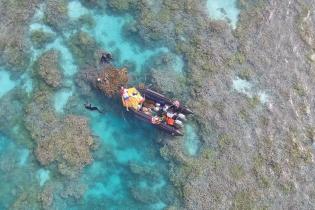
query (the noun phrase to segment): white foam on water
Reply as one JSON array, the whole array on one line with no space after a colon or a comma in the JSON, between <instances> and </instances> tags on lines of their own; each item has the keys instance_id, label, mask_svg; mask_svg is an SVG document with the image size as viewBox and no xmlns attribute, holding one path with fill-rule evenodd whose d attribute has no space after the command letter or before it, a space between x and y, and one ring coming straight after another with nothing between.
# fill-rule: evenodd
<instances>
[{"instance_id":1,"label":"white foam on water","mask_svg":"<svg viewBox=\"0 0 315 210\"><path fill-rule=\"evenodd\" d=\"M37 169L36 176L37 180L38 179L40 187L41 186L43 186L50 178L49 173L50 175L50 171L48 170L43 169L39 169L38 171Z\"/></svg>"},{"instance_id":2,"label":"white foam on water","mask_svg":"<svg viewBox=\"0 0 315 210\"><path fill-rule=\"evenodd\" d=\"M17 82L10 79L10 75L9 72L8 72L4 70L0 69L0 98L10 91L11 90L17 85Z\"/></svg>"},{"instance_id":3,"label":"white foam on water","mask_svg":"<svg viewBox=\"0 0 315 210\"><path fill-rule=\"evenodd\" d=\"M240 11L237 7L236 0L208 0L207 3L207 7L208 13L210 17L216 20L229 20L231 24L231 25L235 30L239 17Z\"/></svg>"},{"instance_id":4,"label":"white foam on water","mask_svg":"<svg viewBox=\"0 0 315 210\"><path fill-rule=\"evenodd\" d=\"M71 1L70 3L69 1L68 8L68 16L72 19L76 19L83 15L85 15L89 13L89 11L83 6L82 5L79 1Z\"/></svg>"},{"instance_id":5,"label":"white foam on water","mask_svg":"<svg viewBox=\"0 0 315 210\"><path fill-rule=\"evenodd\" d=\"M185 128L184 147L187 154L191 156L193 156L197 155L200 147L200 140L197 134L195 129L192 125L188 124L185 127Z\"/></svg>"}]
</instances>

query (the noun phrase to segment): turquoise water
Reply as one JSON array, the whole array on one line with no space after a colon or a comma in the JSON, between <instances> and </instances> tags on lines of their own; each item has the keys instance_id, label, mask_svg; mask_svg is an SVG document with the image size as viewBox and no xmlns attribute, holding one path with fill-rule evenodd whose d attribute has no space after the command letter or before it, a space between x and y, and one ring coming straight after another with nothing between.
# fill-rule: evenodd
<instances>
[{"instance_id":1,"label":"turquoise water","mask_svg":"<svg viewBox=\"0 0 315 210\"><path fill-rule=\"evenodd\" d=\"M82 15L91 15L95 22L95 27L67 28L62 32L57 32L43 22L45 2L38 8L29 27L29 33L38 29L55 34L55 40L40 49L31 46L32 62L24 74L12 77L8 70L0 69L0 103L3 97L22 93L26 98L16 100L29 100L36 89L37 80L32 71L32 65L41 54L51 49L58 50L60 55L60 65L63 76L62 84L59 89L54 90L51 100L51 104L58 116L63 117L70 114L74 114L86 117L89 121L90 128L98 143L98 147L93 152L93 162L84 168L77 178L72 180L59 174L54 165L43 166L39 165L34 152L35 144L27 135L21 137L21 133L1 126L0 135L0 180L2 184L0 191L0 209L6 209L19 199L26 199L30 203L24 208L31 209L37 209L32 204L38 202L38 194L48 187L52 187L53 200L50 207L57 209L163 209L178 202L173 188L168 178L167 164L161 157L159 153L160 146L156 142L159 132L146 124L135 120L117 103L109 103L108 99L98 96L96 92L90 94L88 98L82 95L80 89L75 84L76 74L79 70L75 59L67 45L68 37L79 30L85 31L99 43L100 47L114 53L115 65L122 66L126 63L132 63L134 67L134 73L139 75L147 70L144 65L153 57L165 53L171 53L167 47L163 46L151 49L145 48L134 40L123 35L123 26L135 20L130 16L116 16L83 7L79 1L70 1L68 7L69 20L75 21ZM87 111L81 105L88 100L107 112L104 115ZM183 59L175 54L172 65L175 72L182 73L184 68ZM192 156L198 152L195 145L193 149L188 151ZM19 123L24 120L12 117L12 123ZM13 106L8 108L14 113L17 109ZM79 199L73 199L79 194ZM9 137L3 133L10 133ZM191 139L197 138L193 135Z\"/></svg>"},{"instance_id":2,"label":"turquoise water","mask_svg":"<svg viewBox=\"0 0 315 210\"><path fill-rule=\"evenodd\" d=\"M10 91L11 90L16 86L16 82L10 79L10 75L9 72L8 72L4 70L0 70L0 86L1 84L0 93L0 98Z\"/></svg>"},{"instance_id":3,"label":"turquoise water","mask_svg":"<svg viewBox=\"0 0 315 210\"><path fill-rule=\"evenodd\" d=\"M237 78L233 80L233 89L234 89L238 92L242 93L250 97L252 96L252 90L254 87L254 85L250 82L246 80L242 79L238 77Z\"/></svg>"},{"instance_id":4,"label":"turquoise water","mask_svg":"<svg viewBox=\"0 0 315 210\"><path fill-rule=\"evenodd\" d=\"M195 156L198 154L201 144L199 137L197 134L197 131L195 126L190 124L187 124L185 127L185 134L186 134L184 138L184 151L190 156Z\"/></svg>"},{"instance_id":5,"label":"turquoise water","mask_svg":"<svg viewBox=\"0 0 315 210\"><path fill-rule=\"evenodd\" d=\"M259 89L261 90L257 90L258 88L251 82L238 77L231 82L233 82L232 87L234 90L240 93L245 95L250 98L257 97L259 97L258 98L262 104L266 104L270 102L271 97L268 95L266 91Z\"/></svg>"},{"instance_id":6,"label":"turquoise water","mask_svg":"<svg viewBox=\"0 0 315 210\"><path fill-rule=\"evenodd\" d=\"M23 146L18 145L14 143L13 139L11 139L0 132L0 178L1 182L0 199L0 209L8 209L17 197L26 189L30 189L37 186L38 184L35 173L36 167L34 163L34 159L30 153L29 149L28 149Z\"/></svg>"},{"instance_id":7,"label":"turquoise water","mask_svg":"<svg viewBox=\"0 0 315 210\"><path fill-rule=\"evenodd\" d=\"M56 112L62 113L64 110L64 108L68 101L71 96L73 95L73 91L70 89L62 89L55 93L54 100L54 107Z\"/></svg>"},{"instance_id":8,"label":"turquoise water","mask_svg":"<svg viewBox=\"0 0 315 210\"><path fill-rule=\"evenodd\" d=\"M36 174L36 178L38 179L39 184L41 187L49 180L50 176L49 177L50 172L51 171L47 170L40 168L42 169L37 170Z\"/></svg>"},{"instance_id":9,"label":"turquoise water","mask_svg":"<svg viewBox=\"0 0 315 210\"><path fill-rule=\"evenodd\" d=\"M207 9L210 17L216 20L225 20L229 22L234 29L235 29L237 24L240 12L241 11L237 8L236 1L238 0L207 0Z\"/></svg>"}]
</instances>

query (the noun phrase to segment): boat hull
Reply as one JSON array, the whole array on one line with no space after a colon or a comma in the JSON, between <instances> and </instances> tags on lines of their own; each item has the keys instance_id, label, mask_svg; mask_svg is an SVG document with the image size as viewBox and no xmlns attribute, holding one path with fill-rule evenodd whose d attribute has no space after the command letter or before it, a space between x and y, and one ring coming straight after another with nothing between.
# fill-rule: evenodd
<instances>
[{"instance_id":1,"label":"boat hull","mask_svg":"<svg viewBox=\"0 0 315 210\"><path fill-rule=\"evenodd\" d=\"M173 103L173 101L165 96L157 92L147 88L143 88L145 89L140 89L139 91L146 99L154 101L160 103L162 105L166 104L168 105L172 105ZM182 105L180 105L178 109L179 111L180 112L187 115L188 114L193 114L193 112L188 108Z\"/></svg>"},{"instance_id":2,"label":"boat hull","mask_svg":"<svg viewBox=\"0 0 315 210\"><path fill-rule=\"evenodd\" d=\"M152 120L152 117L142 112L138 111L134 109L130 109L135 116L136 117L139 119L143 120L143 121L148 123L174 136L183 136L183 134L180 130L175 128L175 127L168 125L164 122L157 124L153 124L151 120Z\"/></svg>"}]
</instances>

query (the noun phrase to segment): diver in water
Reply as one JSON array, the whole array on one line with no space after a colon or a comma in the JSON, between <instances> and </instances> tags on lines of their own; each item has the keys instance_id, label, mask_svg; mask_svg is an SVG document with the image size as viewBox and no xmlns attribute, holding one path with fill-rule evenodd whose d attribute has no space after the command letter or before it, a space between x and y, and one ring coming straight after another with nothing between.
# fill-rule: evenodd
<instances>
[{"instance_id":1,"label":"diver in water","mask_svg":"<svg viewBox=\"0 0 315 210\"><path fill-rule=\"evenodd\" d=\"M93 111L97 111L102 114L104 113L97 108L99 107L92 106L91 103L85 103L84 105L86 109Z\"/></svg>"},{"instance_id":2,"label":"diver in water","mask_svg":"<svg viewBox=\"0 0 315 210\"><path fill-rule=\"evenodd\" d=\"M111 54L109 53L102 53L102 55L100 61L101 64L109 64L113 58Z\"/></svg>"}]
</instances>

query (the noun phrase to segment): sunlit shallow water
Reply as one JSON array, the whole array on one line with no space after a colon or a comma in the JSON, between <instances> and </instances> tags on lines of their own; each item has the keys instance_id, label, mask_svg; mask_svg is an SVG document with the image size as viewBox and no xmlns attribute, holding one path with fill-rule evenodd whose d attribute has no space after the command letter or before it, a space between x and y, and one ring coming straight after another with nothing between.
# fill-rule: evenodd
<instances>
[{"instance_id":1,"label":"sunlit shallow water","mask_svg":"<svg viewBox=\"0 0 315 210\"><path fill-rule=\"evenodd\" d=\"M155 141L160 132L143 123L136 121L122 109L117 111L117 107L114 108L107 104L106 100L96 99L92 103L99 104L100 108L107 111L105 115L97 113L90 113L82 108L80 115L88 118L92 132L100 142L100 146L93 154L94 160L92 164L83 169L78 181L80 185L84 186L85 191L80 201L64 198L56 192L53 206L59 209L126 209L127 205L129 209L162 209L169 205L173 204L176 199L173 188L168 179L167 172L167 163L160 157L159 150L160 146ZM18 144L12 139L1 133L0 138L0 179L3 184L0 190L0 209L7 209L19 197L24 193L29 194L43 190L47 185L58 186L67 184L66 179L58 174L55 168L40 166L34 155L34 144L29 140ZM117 53L116 65L121 66L128 61L134 63L136 72L140 73L147 70L143 66L150 58L169 51L166 47L150 49L145 49L133 40L123 37L123 25L134 20L129 16L121 17L98 13L84 7L77 1L71 1L69 5L69 18L74 20L85 14L91 14L95 22L95 28L81 28L90 35L100 44L101 48ZM61 65L64 77L61 89L56 90L51 101L55 111L63 116L67 115L69 110L64 109L71 97L78 102L77 106L81 106L85 102L75 84L75 74L79 71L73 56L67 46L66 40L67 36L62 36L43 23L42 5L36 13L29 28L30 32L38 29L56 34L56 40L40 49L31 48L33 62L43 53L51 49L58 50L61 56ZM13 94L20 88L26 93L31 94L34 89L34 80L38 79L31 76L31 65L25 74L13 79L7 70L0 70L0 98ZM174 71L182 73L184 66L183 59L179 56L173 61ZM190 146L188 153L197 154L196 146Z\"/></svg>"},{"instance_id":2,"label":"sunlit shallow water","mask_svg":"<svg viewBox=\"0 0 315 210\"><path fill-rule=\"evenodd\" d=\"M240 11L238 7L237 9L237 0L207 0L207 7L208 13L210 18L217 20L225 20L229 22L233 28L237 28L236 27L238 20Z\"/></svg>"},{"instance_id":3,"label":"sunlit shallow water","mask_svg":"<svg viewBox=\"0 0 315 210\"><path fill-rule=\"evenodd\" d=\"M2 70L0 68L0 82L1 86L0 91L0 98L15 87L16 86L16 82L12 80L11 81L10 75L8 71Z\"/></svg>"},{"instance_id":4,"label":"sunlit shallow water","mask_svg":"<svg viewBox=\"0 0 315 210\"><path fill-rule=\"evenodd\" d=\"M251 82L240 78L238 77L232 81L232 88L239 93L243 94L250 98L252 98L257 97L263 105L269 102L270 102L270 96L263 90L257 90L257 87Z\"/></svg>"}]
</instances>

